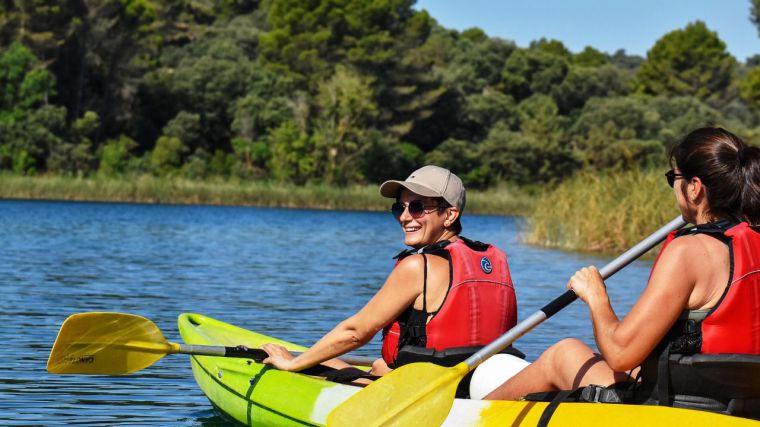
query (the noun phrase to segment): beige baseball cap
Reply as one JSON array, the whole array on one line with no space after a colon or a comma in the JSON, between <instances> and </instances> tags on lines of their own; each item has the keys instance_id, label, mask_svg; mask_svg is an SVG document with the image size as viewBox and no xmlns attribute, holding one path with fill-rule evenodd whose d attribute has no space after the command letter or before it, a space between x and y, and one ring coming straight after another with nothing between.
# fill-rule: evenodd
<instances>
[{"instance_id":1,"label":"beige baseball cap","mask_svg":"<svg viewBox=\"0 0 760 427\"><path fill-rule=\"evenodd\" d=\"M382 196L389 198L397 198L402 189L405 188L419 195L429 197L440 197L447 201L452 206L457 207L461 214L464 210L466 199L464 186L460 178L447 169L437 166L431 165L427 165L413 172L403 181L393 180L385 181L380 187L380 192Z\"/></svg>"}]
</instances>

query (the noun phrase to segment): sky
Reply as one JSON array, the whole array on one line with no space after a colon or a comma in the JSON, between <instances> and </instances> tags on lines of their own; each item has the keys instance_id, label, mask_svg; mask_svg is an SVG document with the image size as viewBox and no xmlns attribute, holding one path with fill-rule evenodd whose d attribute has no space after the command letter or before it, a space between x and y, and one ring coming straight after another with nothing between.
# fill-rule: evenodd
<instances>
[{"instance_id":1,"label":"sky","mask_svg":"<svg viewBox=\"0 0 760 427\"><path fill-rule=\"evenodd\" d=\"M626 53L644 56L659 38L674 30L684 28L689 23L700 19L726 43L728 51L741 61L760 52L760 37L756 26L749 20L751 4L750 0L512 0L417 0L416 9L424 9L444 27L461 31L468 28L479 27L490 36L514 41L519 47L527 47L531 41L543 38L560 40L573 52L579 52L589 45L604 52L613 53L619 49L625 49Z\"/></svg>"}]
</instances>

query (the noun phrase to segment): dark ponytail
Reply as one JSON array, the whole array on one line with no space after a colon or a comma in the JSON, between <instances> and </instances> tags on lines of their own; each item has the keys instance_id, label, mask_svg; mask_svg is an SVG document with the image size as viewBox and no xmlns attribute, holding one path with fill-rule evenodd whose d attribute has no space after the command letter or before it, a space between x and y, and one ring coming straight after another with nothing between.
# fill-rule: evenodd
<instances>
[{"instance_id":1,"label":"dark ponytail","mask_svg":"<svg viewBox=\"0 0 760 427\"><path fill-rule=\"evenodd\" d=\"M739 137L721 128L704 127L693 131L671 149L670 156L671 167L676 166L686 178L699 177L705 187L711 215L718 219L729 218L738 221L746 221L755 225L760 223L760 149L747 146ZM682 180L681 191L685 191L687 180Z\"/></svg>"},{"instance_id":2,"label":"dark ponytail","mask_svg":"<svg viewBox=\"0 0 760 427\"><path fill-rule=\"evenodd\" d=\"M743 154L744 160L742 167L744 176L744 186L742 190L742 203L741 210L746 220L751 224L756 225L760 225L760 148L750 146L745 149Z\"/></svg>"}]
</instances>

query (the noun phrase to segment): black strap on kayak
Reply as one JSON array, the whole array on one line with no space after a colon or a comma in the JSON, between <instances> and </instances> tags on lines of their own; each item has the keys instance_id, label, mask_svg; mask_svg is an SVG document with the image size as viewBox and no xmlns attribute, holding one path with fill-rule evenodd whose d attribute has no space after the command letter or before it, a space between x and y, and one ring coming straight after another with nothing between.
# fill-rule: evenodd
<instances>
[{"instance_id":1,"label":"black strap on kayak","mask_svg":"<svg viewBox=\"0 0 760 427\"><path fill-rule=\"evenodd\" d=\"M553 415L558 407L563 401L573 400L582 393L583 388L577 388L579 389L567 390L563 390L558 392L544 410L537 424L537 427L547 427Z\"/></svg>"},{"instance_id":2,"label":"black strap on kayak","mask_svg":"<svg viewBox=\"0 0 760 427\"><path fill-rule=\"evenodd\" d=\"M298 373L313 376L319 376L333 382L342 383L349 383L360 378L367 378L373 381L381 377L369 374L365 371L354 367L350 367L341 369L337 369L321 364L300 370ZM241 345L236 347L226 347L227 355L233 355L236 357L246 357L251 359L257 363L260 363L269 356L263 349L253 349Z\"/></svg>"},{"instance_id":3,"label":"black strap on kayak","mask_svg":"<svg viewBox=\"0 0 760 427\"><path fill-rule=\"evenodd\" d=\"M379 379L380 376L370 374L367 372L354 367L349 367L341 369L332 369L332 371L323 373L319 376L324 376L326 380L333 382L345 384L350 383L358 379L365 378L373 381Z\"/></svg>"},{"instance_id":4,"label":"black strap on kayak","mask_svg":"<svg viewBox=\"0 0 760 427\"><path fill-rule=\"evenodd\" d=\"M658 358L657 377L658 406L671 406L670 394L669 389L670 377L669 366L670 344L668 344Z\"/></svg>"}]
</instances>

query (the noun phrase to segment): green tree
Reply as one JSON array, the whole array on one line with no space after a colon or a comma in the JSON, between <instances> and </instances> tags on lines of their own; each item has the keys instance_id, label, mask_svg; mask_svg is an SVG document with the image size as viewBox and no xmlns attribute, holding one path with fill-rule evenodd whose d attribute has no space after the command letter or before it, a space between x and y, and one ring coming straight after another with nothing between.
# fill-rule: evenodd
<instances>
[{"instance_id":1,"label":"green tree","mask_svg":"<svg viewBox=\"0 0 760 427\"><path fill-rule=\"evenodd\" d=\"M751 68L741 83L741 96L750 108L756 112L760 113L760 67Z\"/></svg>"},{"instance_id":2,"label":"green tree","mask_svg":"<svg viewBox=\"0 0 760 427\"><path fill-rule=\"evenodd\" d=\"M479 147L479 155L484 161L484 166L489 173L491 183L500 180L504 180L523 185L532 185L549 182L558 181L574 172L581 165L580 161L572 151L565 148L566 144L558 145L552 141L543 140L531 133L511 131L501 124L497 124L491 131L486 139Z\"/></svg>"},{"instance_id":3,"label":"green tree","mask_svg":"<svg viewBox=\"0 0 760 427\"><path fill-rule=\"evenodd\" d=\"M139 146L134 140L122 134L118 139L112 139L107 141L99 148L99 165L98 172L105 176L114 176L121 175L128 171L129 167L129 162L132 156L133 151Z\"/></svg>"},{"instance_id":4,"label":"green tree","mask_svg":"<svg viewBox=\"0 0 760 427\"><path fill-rule=\"evenodd\" d=\"M648 165L663 159L664 145L657 140L659 132L663 125L663 119L658 110L645 99L633 97L622 97L618 98L592 98L584 107L570 130L570 137L573 146L579 153L586 164L596 169L615 168L630 168L639 165Z\"/></svg>"},{"instance_id":5,"label":"green tree","mask_svg":"<svg viewBox=\"0 0 760 427\"><path fill-rule=\"evenodd\" d=\"M183 155L186 149L182 142L179 138L172 136L161 136L156 142L154 149L149 153L149 160L152 170L158 175L166 175L175 171L181 166L183 159Z\"/></svg>"},{"instance_id":6,"label":"green tree","mask_svg":"<svg viewBox=\"0 0 760 427\"><path fill-rule=\"evenodd\" d=\"M365 129L371 125L371 121L377 114L377 107L374 103L372 90L367 82L355 73L339 65L335 70L334 76L320 87L317 103L319 107L318 117L315 123L315 154L318 159L318 167L325 182L343 184L361 178L358 174L357 160L369 146L365 141Z\"/></svg>"},{"instance_id":7,"label":"green tree","mask_svg":"<svg viewBox=\"0 0 760 427\"><path fill-rule=\"evenodd\" d=\"M565 137L565 133L563 119L559 113L559 109L551 97L537 94L525 100L518 105L519 126L523 133L529 134L543 141L548 145L558 145Z\"/></svg>"},{"instance_id":8,"label":"green tree","mask_svg":"<svg viewBox=\"0 0 760 427\"><path fill-rule=\"evenodd\" d=\"M541 38L542 39L531 41L529 48L533 50L537 50L545 52L555 56L558 56L569 60L572 56L572 54L562 42L558 40Z\"/></svg>"},{"instance_id":9,"label":"green tree","mask_svg":"<svg viewBox=\"0 0 760 427\"><path fill-rule=\"evenodd\" d=\"M628 71L636 71L644 61L643 57L636 55L627 55L624 49L619 49L609 57L611 63L616 66Z\"/></svg>"},{"instance_id":10,"label":"green tree","mask_svg":"<svg viewBox=\"0 0 760 427\"><path fill-rule=\"evenodd\" d=\"M30 174L45 168L45 161L49 154L61 140L65 133L65 109L48 104L48 98L55 94L55 81L31 51L20 43L13 43L8 49L0 53L0 168L12 169L15 173Z\"/></svg>"},{"instance_id":11,"label":"green tree","mask_svg":"<svg viewBox=\"0 0 760 427\"><path fill-rule=\"evenodd\" d=\"M466 187L471 188L481 188L490 184L493 180L487 167L483 165L483 161L480 156L480 150L477 145L469 141L454 139L448 139L441 144L425 156L425 163L439 165L455 172L463 181Z\"/></svg>"},{"instance_id":12,"label":"green tree","mask_svg":"<svg viewBox=\"0 0 760 427\"><path fill-rule=\"evenodd\" d=\"M0 111L7 111L19 108L28 109L47 104L49 97L55 95L55 81L48 71L40 67L39 61L30 50L20 43L15 42L9 48L0 54L0 87L2 91L0 95Z\"/></svg>"},{"instance_id":13,"label":"green tree","mask_svg":"<svg viewBox=\"0 0 760 427\"><path fill-rule=\"evenodd\" d=\"M425 155L418 146L408 143L402 143L391 136L376 130L370 130L366 137L368 148L359 160L362 174L367 181L377 183L400 176L405 176L412 170L419 168L424 164L423 160Z\"/></svg>"},{"instance_id":14,"label":"green tree","mask_svg":"<svg viewBox=\"0 0 760 427\"><path fill-rule=\"evenodd\" d=\"M280 181L298 184L304 184L312 177L316 169L315 161L312 155L314 150L314 144L309 135L299 129L294 122L288 120L272 131L269 137L271 150L271 157L269 163L269 169L272 177Z\"/></svg>"},{"instance_id":15,"label":"green tree","mask_svg":"<svg viewBox=\"0 0 760 427\"><path fill-rule=\"evenodd\" d=\"M185 147L196 147L200 145L203 138L201 118L199 114L193 113L186 111L181 111L163 127L162 136L172 137L180 140Z\"/></svg>"},{"instance_id":16,"label":"green tree","mask_svg":"<svg viewBox=\"0 0 760 427\"><path fill-rule=\"evenodd\" d=\"M378 126L386 129L395 137L410 141L421 147L432 147L442 139L443 125L449 118L437 116L446 90L441 86L439 77L430 72L434 59L425 45L434 23L426 12L412 10L413 0L387 0L383 1L363 0L270 0L264 4L268 11L269 31L260 37L261 59L270 67L291 77L299 89L305 90L314 99L322 83L330 78L335 64L345 64L370 81L376 104L385 106L376 118Z\"/></svg>"},{"instance_id":17,"label":"green tree","mask_svg":"<svg viewBox=\"0 0 760 427\"><path fill-rule=\"evenodd\" d=\"M555 54L539 48L531 49L517 49L506 62L502 74L503 84L507 93L511 95L518 101L525 99L534 94L549 94L554 86L562 82L565 78L569 70L568 59L564 56Z\"/></svg>"},{"instance_id":18,"label":"green tree","mask_svg":"<svg viewBox=\"0 0 760 427\"><path fill-rule=\"evenodd\" d=\"M448 57L443 61L436 61L436 66L440 67L443 84L448 87L452 87L462 97L482 91L487 87L499 84L502 70L506 61L517 47L513 43L494 38L488 38L480 29L471 29L464 32L457 38L452 37L450 32L440 29L436 29L431 36L427 44L434 43L436 38L446 38L450 41L450 45L446 46Z\"/></svg>"},{"instance_id":19,"label":"green tree","mask_svg":"<svg viewBox=\"0 0 760 427\"><path fill-rule=\"evenodd\" d=\"M633 80L629 73L613 65L604 65L597 67L586 67L572 66L565 78L561 83L553 87L550 93L557 104L561 113L566 114L583 106L591 97L608 97L625 96L633 90Z\"/></svg>"},{"instance_id":20,"label":"green tree","mask_svg":"<svg viewBox=\"0 0 760 427\"><path fill-rule=\"evenodd\" d=\"M722 125L727 121L721 112L692 97L656 97L648 104L650 108L658 112L661 122L660 128L655 138L663 143L666 148L681 139L691 131L700 127Z\"/></svg>"},{"instance_id":21,"label":"green tree","mask_svg":"<svg viewBox=\"0 0 760 427\"><path fill-rule=\"evenodd\" d=\"M581 163L566 141L565 119L559 115L558 108L550 96L537 94L521 102L517 108L520 132L515 132L500 122L492 128L484 142L479 147L479 156L484 160L483 165L494 178L513 182L522 185L527 185L557 181L573 173Z\"/></svg>"},{"instance_id":22,"label":"green tree","mask_svg":"<svg viewBox=\"0 0 760 427\"><path fill-rule=\"evenodd\" d=\"M654 95L683 96L692 96L715 105L720 105L732 96L729 89L736 72L736 59L727 52L725 43L700 20L690 24L684 29L671 32L659 39L648 53L646 61L640 67L637 74L641 92Z\"/></svg>"},{"instance_id":23,"label":"green tree","mask_svg":"<svg viewBox=\"0 0 760 427\"><path fill-rule=\"evenodd\" d=\"M500 122L504 123L510 127L516 127L518 120L516 109L516 105L512 97L494 89L487 88L478 93L470 94L466 99L460 116L461 126L467 130L466 136L471 140L482 140L488 132L495 124Z\"/></svg>"},{"instance_id":24,"label":"green tree","mask_svg":"<svg viewBox=\"0 0 760 427\"><path fill-rule=\"evenodd\" d=\"M304 88L316 89L316 84L329 76L334 64L347 60L359 67L386 66L393 62L398 53L394 48L396 44L395 38L404 35L405 25L415 14L411 7L413 0L388 0L380 2L368 0L355 1L347 0L269 0L266 5L270 30L260 38L263 59L274 68L289 73L298 84L308 84Z\"/></svg>"},{"instance_id":25,"label":"green tree","mask_svg":"<svg viewBox=\"0 0 760 427\"><path fill-rule=\"evenodd\" d=\"M758 32L760 35L760 0L751 0L751 12L750 19L758 28Z\"/></svg>"},{"instance_id":26,"label":"green tree","mask_svg":"<svg viewBox=\"0 0 760 427\"><path fill-rule=\"evenodd\" d=\"M573 56L573 62L575 65L587 67L596 67L611 63L608 56L596 49L590 46L586 46L583 51Z\"/></svg>"},{"instance_id":27,"label":"green tree","mask_svg":"<svg viewBox=\"0 0 760 427\"><path fill-rule=\"evenodd\" d=\"M228 153L233 151L231 140L243 138L249 144L253 144L252 136L261 136L270 127L277 126L283 115L287 115L289 99L293 92L290 81L274 73L247 56L244 49L233 39L225 37L210 37L187 45L180 49L169 51L162 59L162 66L146 78L145 103L161 105L166 104L164 108L142 118L141 122L146 128L153 129L152 134L143 134L140 138L151 139L162 135L154 129L159 129L174 116L179 117L182 111L196 116L197 137L186 139L177 134L192 153L199 148L211 153L220 150ZM264 111L255 104L259 101L264 102Z\"/></svg>"},{"instance_id":28,"label":"green tree","mask_svg":"<svg viewBox=\"0 0 760 427\"><path fill-rule=\"evenodd\" d=\"M0 167L12 169L17 174L32 174L45 169L45 161L51 151L55 147L62 142L62 136L66 134L65 123L65 110L61 107L47 105L33 110L25 111L17 109L9 114L3 114L0 120Z\"/></svg>"},{"instance_id":29,"label":"green tree","mask_svg":"<svg viewBox=\"0 0 760 427\"><path fill-rule=\"evenodd\" d=\"M72 175L83 175L92 171L96 165L96 161L93 151L93 138L99 126L99 117L95 112L87 111L82 117L75 120L70 129L68 141L63 141L51 147L51 151L47 161L47 167L48 171Z\"/></svg>"},{"instance_id":30,"label":"green tree","mask_svg":"<svg viewBox=\"0 0 760 427\"><path fill-rule=\"evenodd\" d=\"M257 94L252 93L238 100L235 107L235 113L232 128L235 136L232 142L233 149L248 172L257 175L262 175L270 155L269 148L264 137L272 130L287 120L293 120L293 115L289 99L279 96L264 98Z\"/></svg>"}]
</instances>

